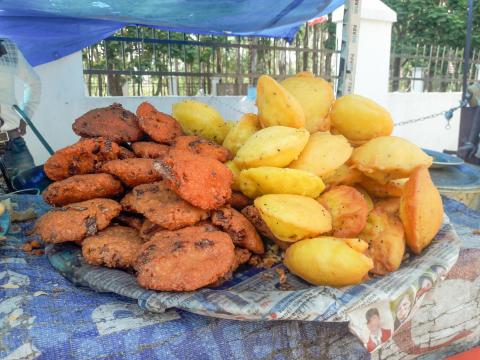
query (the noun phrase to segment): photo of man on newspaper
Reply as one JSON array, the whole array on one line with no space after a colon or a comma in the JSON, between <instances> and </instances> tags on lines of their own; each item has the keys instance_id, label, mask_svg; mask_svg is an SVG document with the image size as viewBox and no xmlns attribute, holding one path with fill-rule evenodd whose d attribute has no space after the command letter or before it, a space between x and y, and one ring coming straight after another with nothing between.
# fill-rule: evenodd
<instances>
[{"instance_id":1,"label":"photo of man on newspaper","mask_svg":"<svg viewBox=\"0 0 480 360\"><path fill-rule=\"evenodd\" d=\"M414 304L414 295L412 290L409 290L403 294L393 302L391 304L392 311L394 316L394 329L397 329L406 321L410 314Z\"/></svg>"},{"instance_id":2,"label":"photo of man on newspaper","mask_svg":"<svg viewBox=\"0 0 480 360\"><path fill-rule=\"evenodd\" d=\"M367 327L370 333L366 345L367 351L371 352L378 346L388 340L391 336L391 330L386 328L382 328L382 323L379 312L377 308L370 308L365 315Z\"/></svg>"}]
</instances>

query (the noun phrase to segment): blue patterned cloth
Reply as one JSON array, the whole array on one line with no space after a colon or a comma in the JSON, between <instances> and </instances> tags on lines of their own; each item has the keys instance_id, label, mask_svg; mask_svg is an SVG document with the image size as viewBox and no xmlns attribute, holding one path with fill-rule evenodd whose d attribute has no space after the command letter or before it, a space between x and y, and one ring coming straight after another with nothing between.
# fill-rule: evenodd
<instances>
[{"instance_id":1,"label":"blue patterned cloth","mask_svg":"<svg viewBox=\"0 0 480 360\"><path fill-rule=\"evenodd\" d=\"M75 287L52 267L46 257L26 254L20 249L33 225L33 222L12 224L9 235L0 248L0 359L37 358L42 359L283 359L333 358L338 359L370 359L370 355L356 338L348 332L347 323L322 323L291 321L261 322L224 320L197 315L181 311L169 311L164 314L149 313L138 307L137 302L117 295L95 292L87 288ZM480 215L451 200L445 200L446 210L454 225L460 223L464 227L479 227ZM48 209L40 197L23 195L12 198L20 210L33 207L37 213L42 213ZM435 359L435 355L424 355L423 358Z\"/></svg>"}]
</instances>

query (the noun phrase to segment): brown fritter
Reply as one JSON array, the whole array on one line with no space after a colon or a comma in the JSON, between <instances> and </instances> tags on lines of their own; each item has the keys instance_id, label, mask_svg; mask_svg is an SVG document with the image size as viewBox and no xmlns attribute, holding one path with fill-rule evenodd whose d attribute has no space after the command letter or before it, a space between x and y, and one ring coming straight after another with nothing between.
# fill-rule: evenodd
<instances>
[{"instance_id":1,"label":"brown fritter","mask_svg":"<svg viewBox=\"0 0 480 360\"><path fill-rule=\"evenodd\" d=\"M138 158L132 158L134 159L114 160L105 163L102 167L101 171L117 176L126 186L132 187L143 184L158 181L162 179L160 168L161 164L157 160Z\"/></svg>"},{"instance_id":2,"label":"brown fritter","mask_svg":"<svg viewBox=\"0 0 480 360\"><path fill-rule=\"evenodd\" d=\"M137 141L144 135L139 126L137 116L133 113L124 109L121 104L115 103L110 106L91 110L75 120L72 126L73 130L77 135L88 138L97 137L103 137L117 143Z\"/></svg>"},{"instance_id":3,"label":"brown fritter","mask_svg":"<svg viewBox=\"0 0 480 360\"><path fill-rule=\"evenodd\" d=\"M77 202L98 198L111 198L122 194L123 190L122 183L109 174L87 174L85 175L76 175L66 179L52 183L47 188L42 194L45 201L51 205L57 206L61 206Z\"/></svg>"},{"instance_id":4,"label":"brown fritter","mask_svg":"<svg viewBox=\"0 0 480 360\"><path fill-rule=\"evenodd\" d=\"M144 242L149 241L153 235L160 231L164 231L165 229L161 226L150 221L151 220L145 219L139 231L140 236Z\"/></svg>"},{"instance_id":5,"label":"brown fritter","mask_svg":"<svg viewBox=\"0 0 480 360\"><path fill-rule=\"evenodd\" d=\"M172 148L178 150L185 150L193 153L199 155L213 158L221 162L225 162L231 158L230 151L224 147L208 140L201 138L198 136L178 136L172 143Z\"/></svg>"},{"instance_id":6,"label":"brown fritter","mask_svg":"<svg viewBox=\"0 0 480 360\"><path fill-rule=\"evenodd\" d=\"M120 148L117 144L107 139L100 138L94 139L82 139L74 144L59 150L52 155L46 162L44 166L44 170L46 174L53 181L62 180L74 175L79 175L93 173L100 169L105 162L117 159L121 153Z\"/></svg>"},{"instance_id":7,"label":"brown fritter","mask_svg":"<svg viewBox=\"0 0 480 360\"><path fill-rule=\"evenodd\" d=\"M233 264L229 272L221 278L219 279L215 282L209 285L211 287L217 287L221 285L226 281L231 279L233 277L233 273L242 265L248 262L251 257L251 253L246 249L240 248L235 247L235 259Z\"/></svg>"},{"instance_id":8,"label":"brown fritter","mask_svg":"<svg viewBox=\"0 0 480 360\"><path fill-rule=\"evenodd\" d=\"M50 243L58 243L72 241L80 241L87 237L95 234L100 230L106 228L114 217L118 216L121 210L121 205L114 200L101 198L70 204L61 208L53 209L42 216L36 223L34 229L34 233L38 234L43 241Z\"/></svg>"},{"instance_id":9,"label":"brown fritter","mask_svg":"<svg viewBox=\"0 0 480 360\"><path fill-rule=\"evenodd\" d=\"M137 272L137 280L141 286L150 289L166 291L192 291L213 283L228 273L235 262L234 244L228 234L220 231L211 231L202 226L193 226L174 231L163 231L155 234L149 242L143 244L135 265Z\"/></svg>"},{"instance_id":10,"label":"brown fritter","mask_svg":"<svg viewBox=\"0 0 480 360\"><path fill-rule=\"evenodd\" d=\"M177 137L184 134L180 124L172 117L157 110L154 106L147 102L144 102L138 106L136 113L139 119L139 125L141 129L151 137L154 141L162 143L168 143Z\"/></svg>"},{"instance_id":11,"label":"brown fritter","mask_svg":"<svg viewBox=\"0 0 480 360\"><path fill-rule=\"evenodd\" d=\"M256 254L263 254L265 250L263 242L254 227L246 217L236 210L228 207L225 207L213 212L211 219L213 225L217 225L229 234L235 245L247 249Z\"/></svg>"},{"instance_id":12,"label":"brown fritter","mask_svg":"<svg viewBox=\"0 0 480 360\"><path fill-rule=\"evenodd\" d=\"M164 144L160 144L153 142L136 142L131 145L132 149L137 156L142 158L146 158L155 159L161 158L167 154L170 148L170 146Z\"/></svg>"},{"instance_id":13,"label":"brown fritter","mask_svg":"<svg viewBox=\"0 0 480 360\"><path fill-rule=\"evenodd\" d=\"M280 248L284 250L288 248L292 243L286 242L279 239L275 237L275 236L268 227L261 217L259 211L254 205L250 205L242 209L241 213L245 216L261 235L277 244Z\"/></svg>"},{"instance_id":14,"label":"brown fritter","mask_svg":"<svg viewBox=\"0 0 480 360\"><path fill-rule=\"evenodd\" d=\"M120 159L136 158L137 157L135 154L135 153L124 147L120 146L120 153L118 157Z\"/></svg>"},{"instance_id":15,"label":"brown fritter","mask_svg":"<svg viewBox=\"0 0 480 360\"><path fill-rule=\"evenodd\" d=\"M140 231L145 221L142 215L134 214L122 212L115 218L112 221L113 224L117 224L130 227L135 229L138 231Z\"/></svg>"},{"instance_id":16,"label":"brown fritter","mask_svg":"<svg viewBox=\"0 0 480 360\"><path fill-rule=\"evenodd\" d=\"M217 160L207 157L196 155L184 150L170 150L169 154L162 159L157 160L160 164L159 168L168 186L183 199L192 204L202 209L208 210L220 208L228 202L231 196L231 186L233 182L233 174L226 166Z\"/></svg>"},{"instance_id":17,"label":"brown fritter","mask_svg":"<svg viewBox=\"0 0 480 360\"><path fill-rule=\"evenodd\" d=\"M131 193L127 194L121 202L125 211L134 211L142 214L148 219L154 223L160 225L165 229L173 230L192 225L202 220L207 219L209 215L207 211L195 207L182 199L166 187L165 182L158 182L156 183L139 185L133 189Z\"/></svg>"},{"instance_id":18,"label":"brown fritter","mask_svg":"<svg viewBox=\"0 0 480 360\"><path fill-rule=\"evenodd\" d=\"M133 267L139 252L142 242L137 230L129 227L114 225L108 227L94 235L84 239L82 245L82 253L85 260L88 264L95 265L101 265L112 268L129 268Z\"/></svg>"},{"instance_id":19,"label":"brown fritter","mask_svg":"<svg viewBox=\"0 0 480 360\"><path fill-rule=\"evenodd\" d=\"M232 207L239 211L243 209L245 207L253 204L253 201L242 193L237 191L233 191L229 203Z\"/></svg>"}]
</instances>

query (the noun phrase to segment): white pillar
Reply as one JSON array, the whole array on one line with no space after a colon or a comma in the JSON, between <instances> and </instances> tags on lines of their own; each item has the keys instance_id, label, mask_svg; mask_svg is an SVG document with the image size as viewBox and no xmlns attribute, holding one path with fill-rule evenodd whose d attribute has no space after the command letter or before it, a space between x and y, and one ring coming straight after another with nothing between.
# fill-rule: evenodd
<instances>
[{"instance_id":1,"label":"white pillar","mask_svg":"<svg viewBox=\"0 0 480 360\"><path fill-rule=\"evenodd\" d=\"M387 106L389 79L390 54L391 44L391 31L392 25L397 19L396 12L391 9L379 0L362 0L361 7L357 60L355 74L354 93L368 97L385 106ZM343 6L333 12L332 19L336 24L337 51L340 50L342 31L343 11Z\"/></svg>"},{"instance_id":2,"label":"white pillar","mask_svg":"<svg viewBox=\"0 0 480 360\"><path fill-rule=\"evenodd\" d=\"M411 85L411 92L418 93L422 93L424 89L424 85L423 74L424 69L421 67L413 67L412 72L412 77L416 80L412 80Z\"/></svg>"}]
</instances>

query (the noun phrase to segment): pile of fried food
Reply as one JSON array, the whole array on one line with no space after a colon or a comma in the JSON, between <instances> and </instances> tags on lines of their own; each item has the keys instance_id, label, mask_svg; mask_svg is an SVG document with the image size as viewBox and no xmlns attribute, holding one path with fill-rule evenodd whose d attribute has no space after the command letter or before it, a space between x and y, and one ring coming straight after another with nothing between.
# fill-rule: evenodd
<instances>
[{"instance_id":1,"label":"pile of fried food","mask_svg":"<svg viewBox=\"0 0 480 360\"><path fill-rule=\"evenodd\" d=\"M167 291L189 291L204 287L214 287L229 279L238 267L247 262L258 263L265 252L262 238L274 242L290 272L313 284L339 286L358 284L373 275L384 275L399 269L407 248L417 256L428 246L441 227L443 210L441 198L429 175L428 168L433 161L420 148L404 139L392 136L393 122L389 113L375 102L358 95L347 95L335 100L332 87L328 82L309 73L300 73L279 83L269 76L260 77L257 88L257 114L244 114L238 122L228 122L211 106L192 99L173 104L172 116L160 112L147 102L141 103L134 114L115 104L107 108L94 109L74 121L73 130L83 138L76 143L58 151L46 162L44 169L48 177L54 181L43 194L45 201L55 207L36 222L35 232L47 243L75 242L81 245L85 261L90 264L134 270L140 285L146 288Z\"/></svg>"}]
</instances>

